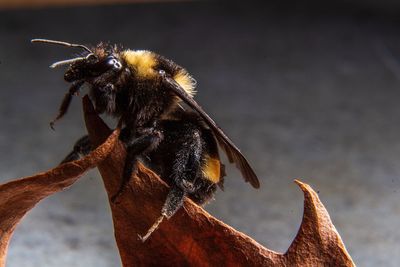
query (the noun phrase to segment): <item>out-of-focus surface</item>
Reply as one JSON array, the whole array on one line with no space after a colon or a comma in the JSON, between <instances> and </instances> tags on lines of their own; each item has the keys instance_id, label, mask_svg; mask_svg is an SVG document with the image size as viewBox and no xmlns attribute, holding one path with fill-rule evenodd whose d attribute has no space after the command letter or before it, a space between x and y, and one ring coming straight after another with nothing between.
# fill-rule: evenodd
<instances>
[{"instance_id":1,"label":"out-of-focus surface","mask_svg":"<svg viewBox=\"0 0 400 267\"><path fill-rule=\"evenodd\" d=\"M91 5L107 4L109 5L113 4L130 3L154 3L156 2L161 3L163 2L180 1L178 0L123 0L0 0L0 8L13 8L34 7L38 7L40 8L45 7L62 6L60 7L67 6L71 6L82 5L80 6Z\"/></svg>"},{"instance_id":2,"label":"out-of-focus surface","mask_svg":"<svg viewBox=\"0 0 400 267\"><path fill-rule=\"evenodd\" d=\"M66 6L89 5L110 4L133 3L152 3L173 2L177 2L194 1L192 0L0 0L0 8L10 8L33 7L39 7ZM337 0L333 3L338 4L347 5L346 8L353 6L365 8L386 9L392 8L396 8L400 7L399 1L395 0ZM311 5L317 1L309 0L303 0L298 4L303 5ZM194 0L197 1L202 1L200 0ZM287 0L284 2L288 2Z\"/></svg>"},{"instance_id":3,"label":"out-of-focus surface","mask_svg":"<svg viewBox=\"0 0 400 267\"><path fill-rule=\"evenodd\" d=\"M92 44L102 41L118 42L129 48L153 50L174 60L188 69L198 80L198 101L231 137L251 162L262 182L261 190L255 190L245 183L234 168L229 168L225 188L207 208L213 215L254 238L268 248L284 252L293 239L301 220L303 196L292 180L297 177L310 184L319 194L356 264L363 266L396 266L400 259L397 252L400 242L400 163L400 130L398 121L400 113L400 61L397 10L379 10L348 8L344 6L288 6L246 2L233 4L203 3L182 3L0 11L0 126L0 182L51 168L59 162L84 132L80 100L76 98L67 116L57 124L54 133L47 124L55 115L67 85L62 79L63 69L51 70L47 66L58 60L67 58L76 51L70 49L29 43L30 38L48 38ZM71 188L44 201L28 215L18 228L10 246L8 266L118 266L119 260L114 240L108 205L97 171L92 171Z\"/></svg>"}]
</instances>

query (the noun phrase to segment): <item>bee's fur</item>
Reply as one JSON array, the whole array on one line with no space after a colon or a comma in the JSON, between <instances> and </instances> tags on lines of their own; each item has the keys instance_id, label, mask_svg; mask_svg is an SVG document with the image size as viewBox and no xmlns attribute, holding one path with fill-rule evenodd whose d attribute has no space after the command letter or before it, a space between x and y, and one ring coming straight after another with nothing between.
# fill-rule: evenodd
<instances>
[{"instance_id":1,"label":"bee's fur","mask_svg":"<svg viewBox=\"0 0 400 267\"><path fill-rule=\"evenodd\" d=\"M207 114L192 99L195 93L196 82L185 69L170 60L150 51L142 50L126 50L102 43L90 49L85 46L56 41L37 39L36 41L83 48L86 52L75 59L57 62L53 66L70 64L63 78L72 84L70 90L66 93L57 117L52 123L59 119L66 113L73 94L77 93L84 83L89 87L91 98L98 113L106 113L119 119L123 126L120 138L126 145L127 155L120 189L112 199L114 201L122 194L131 176L136 170L136 162L141 159L154 170L170 185L171 189L162 211L162 216L169 218L181 207L185 195L199 204L204 204L212 198L218 186L223 187L224 166L219 159L217 140L227 154L230 161L235 162L247 181L257 188L260 183L245 158L230 140ZM91 146L88 137L82 137L76 144L73 151L62 162L74 160L90 151ZM196 112L181 108L181 100ZM145 239L153 232L162 219L150 230Z\"/></svg>"},{"instance_id":2,"label":"bee's fur","mask_svg":"<svg viewBox=\"0 0 400 267\"><path fill-rule=\"evenodd\" d=\"M220 183L222 185L223 181L221 176L217 177L207 172L208 165L208 160L211 158L218 162L218 168L221 168L219 158L217 143L211 131L205 127L203 123L196 113L189 112L179 112L173 119L163 120L159 123L164 135L164 139L159 145L157 149L150 153L150 165L171 185L175 184L182 188L187 192L189 197L197 203L202 204L211 199L216 189L216 185ZM217 174L221 174L220 169Z\"/></svg>"}]
</instances>

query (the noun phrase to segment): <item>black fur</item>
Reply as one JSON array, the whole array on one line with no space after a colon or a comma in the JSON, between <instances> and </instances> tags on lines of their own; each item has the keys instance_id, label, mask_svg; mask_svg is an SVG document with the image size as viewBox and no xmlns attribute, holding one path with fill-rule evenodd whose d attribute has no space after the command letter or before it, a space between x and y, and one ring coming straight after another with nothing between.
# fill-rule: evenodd
<instances>
[{"instance_id":1,"label":"black fur","mask_svg":"<svg viewBox=\"0 0 400 267\"><path fill-rule=\"evenodd\" d=\"M120 138L127 146L137 150L132 153L127 153L133 157L127 158L126 163L130 165L123 170L134 169L139 158L150 168L157 173L168 184L176 191L181 191L182 195L188 197L198 204L203 204L212 199L216 190L216 184L208 180L204 175L202 171L204 161L206 156L210 156L215 158L219 158L217 144L212 133L203 123L196 113L179 111L172 114L170 119L160 120L156 128L158 129L134 139L134 145L129 137L130 128L124 128L121 133ZM77 159L81 156L87 155L91 149L90 141L86 135L77 141L72 152L61 162L63 163ZM122 189L126 186L130 179L122 181ZM170 203L165 203L169 207L175 207L176 211L179 207ZM220 186L222 186L223 180L221 176ZM169 213L176 213L169 209ZM114 198L119 197L116 194Z\"/></svg>"},{"instance_id":2,"label":"black fur","mask_svg":"<svg viewBox=\"0 0 400 267\"><path fill-rule=\"evenodd\" d=\"M125 137L127 140L127 150L128 154L124 172L123 182L120 189L113 198L114 199L123 192L125 186L135 168L136 159L145 151L154 149L162 139L162 135L158 135L157 141L153 143L149 142L144 142L148 147L143 149L143 143L134 140L138 139L155 141L151 134L158 131L156 123L163 115L168 113L176 108L177 98L172 93L168 92L162 88L160 81L157 77L146 78L138 76L135 69L128 66L121 55L117 48L101 44L94 49L93 56L90 60L78 61L70 65L64 76L66 81L76 83L81 83L85 82L90 88L90 95L95 105L97 113L106 113L119 118L124 125L129 131ZM160 56L154 55L156 63L155 69L161 69L165 68L165 72L172 76L182 68L176 65ZM66 105L62 105L58 119L67 112L69 100ZM120 68L116 68L109 63L113 61L118 62Z\"/></svg>"},{"instance_id":3,"label":"black fur","mask_svg":"<svg viewBox=\"0 0 400 267\"><path fill-rule=\"evenodd\" d=\"M149 154L149 165L171 186L175 185L186 193L194 201L199 204L203 204L212 198L216 188L216 184L208 180L204 175L202 171L205 159L208 155L219 159L217 143L212 133L203 123L196 113L188 112L175 112L172 118L167 120L161 120L158 125L164 134L164 138L157 148Z\"/></svg>"},{"instance_id":4,"label":"black fur","mask_svg":"<svg viewBox=\"0 0 400 267\"><path fill-rule=\"evenodd\" d=\"M125 187L136 168L136 163L139 158L146 159L148 165L152 168L170 185L171 189L161 214L169 219L181 206L185 195L200 205L212 199L218 184L222 189L223 183L224 169L221 163L220 177L213 181L203 173L206 159L210 157L219 161L217 141L225 152L231 162L235 162L246 181L250 182L255 188L259 188L259 180L245 158L234 144L181 86L174 80L174 76L180 72L187 73L184 69L170 60L153 53L154 64L150 72L153 75L142 74L136 67L126 63L123 52L118 47L106 45L102 43L91 49L84 46L57 41L36 39L35 42L51 43L71 47L78 47L86 51L82 56L66 61L58 62L52 66L70 64L64 76L65 81L72 83L71 89L65 96L56 119L52 122L51 126L66 113L73 95L77 93L83 84L87 85L90 90L90 96L98 113L106 113L119 119L123 126L120 138L126 144L127 154L120 190L112 197L113 201L124 192ZM78 141L71 153L65 158L63 162L74 160L80 156L88 153L90 146L89 139L85 137ZM184 111L178 104L180 99L196 112Z\"/></svg>"}]
</instances>

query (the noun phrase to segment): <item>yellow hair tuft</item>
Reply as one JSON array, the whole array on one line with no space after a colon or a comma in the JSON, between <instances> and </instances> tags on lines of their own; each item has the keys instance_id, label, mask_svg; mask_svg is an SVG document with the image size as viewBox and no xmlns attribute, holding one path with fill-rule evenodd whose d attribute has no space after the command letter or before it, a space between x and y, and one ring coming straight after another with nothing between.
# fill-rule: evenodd
<instances>
[{"instance_id":1,"label":"yellow hair tuft","mask_svg":"<svg viewBox=\"0 0 400 267\"><path fill-rule=\"evenodd\" d=\"M204 163L204 164L202 167L202 172L205 178L214 183L218 183L220 181L221 175L221 169L220 160L217 158L213 158L209 156L206 156Z\"/></svg>"},{"instance_id":2,"label":"yellow hair tuft","mask_svg":"<svg viewBox=\"0 0 400 267\"><path fill-rule=\"evenodd\" d=\"M144 78L148 78L152 77L157 74L154 68L157 62L155 57L153 53L149 51L143 50L127 50L122 53L122 58L127 62L128 66L135 69L138 76Z\"/></svg>"},{"instance_id":3,"label":"yellow hair tuft","mask_svg":"<svg viewBox=\"0 0 400 267\"><path fill-rule=\"evenodd\" d=\"M182 69L174 75L173 79L191 96L193 97L194 96L196 92L195 89L196 85L196 81L188 74L186 70Z\"/></svg>"}]
</instances>

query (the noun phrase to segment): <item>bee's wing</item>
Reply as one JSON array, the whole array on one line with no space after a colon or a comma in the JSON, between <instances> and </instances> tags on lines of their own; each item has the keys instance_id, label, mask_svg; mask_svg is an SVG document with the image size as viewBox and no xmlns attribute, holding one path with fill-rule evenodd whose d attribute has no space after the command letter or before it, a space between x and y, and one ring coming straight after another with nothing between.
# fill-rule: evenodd
<instances>
[{"instance_id":1,"label":"bee's wing","mask_svg":"<svg viewBox=\"0 0 400 267\"><path fill-rule=\"evenodd\" d=\"M240 151L221 129L197 103L176 81L169 77L165 75L161 75L164 86L170 90L185 102L186 104L199 113L206 123L212 130L217 139L219 144L226 154L230 162L233 163L234 162L241 173L246 182L248 182L255 188L259 188L260 186L259 180L246 159Z\"/></svg>"}]
</instances>

